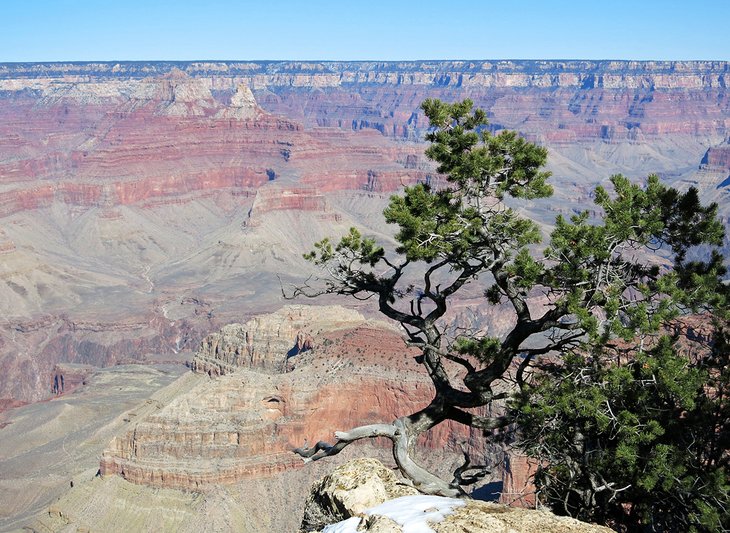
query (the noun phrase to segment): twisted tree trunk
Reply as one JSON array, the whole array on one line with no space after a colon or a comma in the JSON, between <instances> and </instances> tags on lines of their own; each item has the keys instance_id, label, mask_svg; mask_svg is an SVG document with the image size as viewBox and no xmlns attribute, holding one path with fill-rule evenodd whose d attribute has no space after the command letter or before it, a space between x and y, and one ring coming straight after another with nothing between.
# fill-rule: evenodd
<instances>
[{"instance_id":1,"label":"twisted tree trunk","mask_svg":"<svg viewBox=\"0 0 730 533\"><path fill-rule=\"evenodd\" d=\"M352 442L369 438L385 437L391 440L394 459L403 476L412 483L415 488L425 494L453 497L463 497L466 493L455 483L448 483L420 466L413 458L418 437L423 433L446 419L446 412L443 406L433 403L422 410L414 414L398 418L392 424L376 424L360 426L347 431L335 432L336 442L332 444L320 441L314 447L298 448L293 451L303 457L305 462L314 461L337 454Z\"/></svg>"}]
</instances>

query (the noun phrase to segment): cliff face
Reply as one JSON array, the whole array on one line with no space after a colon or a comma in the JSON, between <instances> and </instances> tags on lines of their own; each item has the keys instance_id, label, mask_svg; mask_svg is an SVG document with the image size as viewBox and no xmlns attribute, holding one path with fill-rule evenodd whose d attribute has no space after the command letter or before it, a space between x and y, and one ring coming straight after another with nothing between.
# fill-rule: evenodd
<instances>
[{"instance_id":1,"label":"cliff face","mask_svg":"<svg viewBox=\"0 0 730 533\"><path fill-rule=\"evenodd\" d=\"M571 142L590 139L636 139L645 136L672 134L715 135L728 128L728 101L725 96L730 80L730 68L726 62L540 61L419 61L415 62L253 62L17 64L0 64L0 90L7 94L40 94L45 103L63 98L86 102L114 95L130 95L134 98L154 99L157 94L165 98L164 114L206 114L206 98L214 93L236 104L250 101L250 97L238 89L250 87L264 110L303 121L306 126L322 126L349 129L374 129L388 136L418 139L427 125L417 106L426 98L470 98L489 111L494 125L515 128L546 142ZM155 88L148 78L171 75L187 74L198 82L193 91L186 85ZM232 111L224 111L218 116L231 116Z\"/></svg>"},{"instance_id":2,"label":"cliff face","mask_svg":"<svg viewBox=\"0 0 730 533\"><path fill-rule=\"evenodd\" d=\"M422 61L414 62L252 62L16 64L0 64L0 90L54 95L67 83L75 88L62 90L62 94L88 101L91 97L82 92L89 77L99 81L95 92L155 95L145 78L183 72L201 82L197 91L183 92L188 101L203 102L206 88L228 96L242 84L251 88L263 109L303 121L308 126L323 126L353 129L373 128L385 135L418 139L426 124L417 107L427 97L450 99L469 97L489 111L494 124L519 129L547 142L570 142L589 139L636 139L642 136L672 134L713 135L728 127L728 100L724 98L730 81L730 69L727 62L539 61ZM205 105L183 106L177 103L167 106L177 112L204 114ZM165 94L177 96L173 88ZM240 96L230 99L238 103Z\"/></svg>"},{"instance_id":3,"label":"cliff face","mask_svg":"<svg viewBox=\"0 0 730 533\"><path fill-rule=\"evenodd\" d=\"M705 170L720 171L730 171L730 142L725 144L712 147L707 151L701 162L701 168Z\"/></svg>"}]
</instances>

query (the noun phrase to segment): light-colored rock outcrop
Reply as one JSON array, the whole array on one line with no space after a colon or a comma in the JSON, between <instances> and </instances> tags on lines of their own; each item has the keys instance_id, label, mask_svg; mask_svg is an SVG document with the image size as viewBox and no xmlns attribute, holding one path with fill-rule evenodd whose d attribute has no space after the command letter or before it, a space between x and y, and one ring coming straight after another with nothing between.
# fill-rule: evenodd
<instances>
[{"instance_id":1,"label":"light-colored rock outcrop","mask_svg":"<svg viewBox=\"0 0 730 533\"><path fill-rule=\"evenodd\" d=\"M362 513L367 509L378 505L388 500L408 495L417 495L418 491L401 480L392 470L387 468L379 461L369 458L362 458L353 460L335 469L312 486L304 510L301 532L320 530L324 525L334 523Z\"/></svg>"},{"instance_id":2,"label":"light-colored rock outcrop","mask_svg":"<svg viewBox=\"0 0 730 533\"><path fill-rule=\"evenodd\" d=\"M498 504L472 500L467 502L465 506L458 508L441 522L434 525L433 529L435 533L565 533L613 533L610 528L593 524L586 523L567 517L560 517L544 510L539 510L509 507Z\"/></svg>"},{"instance_id":3,"label":"light-colored rock outcrop","mask_svg":"<svg viewBox=\"0 0 730 533\"><path fill-rule=\"evenodd\" d=\"M192 362L192 370L213 375L223 375L241 368L255 368L272 372L282 372L286 367L289 358L313 347L313 337L320 336L322 332L354 327L365 323L365 319L359 312L339 306L321 306L289 305L276 312L255 317L244 324L230 324L225 326L218 332L208 335L202 342Z\"/></svg>"},{"instance_id":4,"label":"light-colored rock outcrop","mask_svg":"<svg viewBox=\"0 0 730 533\"><path fill-rule=\"evenodd\" d=\"M312 487L306 506L300 532L304 533L321 530L342 533L365 531L384 533L400 533L408 530L406 526L414 527L417 522L437 533L611 533L609 528L588 524L569 518L556 516L546 511L511 508L503 505L472 500L455 500L447 498L417 496L415 489L408 487L378 461L371 459L358 459L340 466Z\"/></svg>"},{"instance_id":5,"label":"light-colored rock outcrop","mask_svg":"<svg viewBox=\"0 0 730 533\"><path fill-rule=\"evenodd\" d=\"M251 90L247 85L242 83L238 85L235 92L232 96L229 106L221 110L216 114L216 118L225 118L242 120L253 119L262 112L258 106Z\"/></svg>"}]
</instances>

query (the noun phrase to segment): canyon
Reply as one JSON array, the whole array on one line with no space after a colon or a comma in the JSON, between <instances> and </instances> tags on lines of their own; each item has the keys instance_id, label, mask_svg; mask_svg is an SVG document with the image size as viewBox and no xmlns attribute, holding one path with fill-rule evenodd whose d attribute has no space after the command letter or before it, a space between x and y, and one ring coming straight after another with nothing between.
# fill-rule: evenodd
<instances>
[{"instance_id":1,"label":"canyon","mask_svg":"<svg viewBox=\"0 0 730 533\"><path fill-rule=\"evenodd\" d=\"M728 134L730 111L727 95L729 64L721 62L471 61L413 62L209 62L0 64L0 312L0 406L50 398L58 364L106 366L129 360L185 361L205 334L224 324L280 307L279 285L317 273L300 257L314 241L355 224L387 243L391 232L378 218L389 194L418 180L439 186L439 176L424 157L422 139L427 126L418 105L426 98L470 99L487 111L492 129L511 128L549 148L556 196L547 202L529 202L520 207L548 227L557 213L570 213L589 205L591 188L619 171L638 179L653 171L679 187L694 184L723 206L722 214L727 220Z\"/></svg>"},{"instance_id":2,"label":"canyon","mask_svg":"<svg viewBox=\"0 0 730 533\"><path fill-rule=\"evenodd\" d=\"M225 530L240 518L237 531L294 531L299 522L307 489L327 468L359 453L377 456L393 467L386 443L362 443L332 461L306 465L290 450L311 441L330 440L334 429L391 419L427 405L431 398L431 383L408 352L398 331L386 323L365 319L360 313L341 307L290 305L270 314L256 316L244 324L230 324L206 337L196 352L190 372L177 365L121 365L88 374L82 387L46 402L28 405L0 414L5 445L0 450L0 500L9 504L0 516L0 529L10 529L25 523L36 529L57 530L70 526L80 529L128 530L135 523L156 530L216 530L200 522L212 515ZM445 476L462 463L462 448L482 463L494 454L477 432L452 423L434 429L418 443L421 461ZM185 524L169 516L180 511ZM281 508L291 509L291 513L276 513ZM202 510L201 498L209 502Z\"/></svg>"},{"instance_id":3,"label":"canyon","mask_svg":"<svg viewBox=\"0 0 730 533\"><path fill-rule=\"evenodd\" d=\"M557 213L571 213L590 204L590 189L618 171L639 178L656 171L672 184L695 184L722 207L729 174L727 148L730 108L726 95L730 70L722 62L465 61L421 62L209 62L0 64L0 312L0 406L50 398L58 364L112 365L125 361L185 361L205 334L224 324L280 307L279 286L317 273L301 256L315 240L355 225L389 243L390 231L378 217L390 193L417 181L439 185L439 176L424 156L422 139L427 126L418 105L426 98L469 98L487 111L492 129L511 128L549 148L556 194L552 200L519 206L548 227Z\"/></svg>"},{"instance_id":4,"label":"canyon","mask_svg":"<svg viewBox=\"0 0 730 533\"><path fill-rule=\"evenodd\" d=\"M718 202L722 219L730 222L730 64L723 62L513 61L421 61L417 62L208 62L0 64L0 439L3 500L15 500L28 464L43 464L30 449L19 455L5 449L23 440L17 433L35 416L47 421L49 434L58 431L53 416L100 419L83 430L84 468L73 472L61 469L62 455L54 456L54 478L43 498L23 502L2 519L5 527L25 525L42 514L53 531L73 514L79 527L89 524L90 502L149 501L153 489L193 525L201 525L199 514L220 506L243 524L252 516L270 530L269 508L257 511L246 507L244 484L262 497L271 486L284 493L288 483L301 492L326 466L303 469L290 448L329 437L333 430L412 411L430 399L431 388L394 329L375 320L378 311L366 302L347 302L348 309L289 306L281 291L322 274L302 257L319 238L340 236L352 225L392 248L392 230L381 218L390 194L419 181L439 187L443 179L423 154L427 124L419 106L425 98L470 99L487 111L492 132L509 128L547 147L555 194L551 199L513 203L548 232L557 214L571 214L592 206L591 190L617 172L639 180L651 172L679 188L698 186L704 200ZM421 444L447 471L458 457L458 441L466 441L473 455L494 461L496 452L459 428L442 426ZM449 315L458 324L469 324L476 315L496 333L506 328L504 315L468 290ZM519 493L528 465L513 457L514 470L504 479L509 492ZM68 437L37 439L39 449L64 444ZM103 414L102 402L118 402L114 416ZM299 510L292 494L279 503ZM60 487L70 477L77 482L70 492ZM113 399L117 379L123 399ZM231 511L231 502L239 502L245 511ZM52 512L47 507L52 498L61 498ZM388 456L377 445L371 453ZM335 303L327 296L316 303Z\"/></svg>"}]
</instances>

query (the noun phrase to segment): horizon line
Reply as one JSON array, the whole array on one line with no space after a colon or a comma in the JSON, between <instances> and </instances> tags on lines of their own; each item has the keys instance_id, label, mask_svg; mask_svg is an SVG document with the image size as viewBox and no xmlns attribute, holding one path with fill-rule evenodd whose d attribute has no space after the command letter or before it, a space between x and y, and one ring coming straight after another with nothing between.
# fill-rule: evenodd
<instances>
[{"instance_id":1,"label":"horizon line","mask_svg":"<svg viewBox=\"0 0 730 533\"><path fill-rule=\"evenodd\" d=\"M89 59L22 61L0 61L4 65L41 64L78 64L101 63L240 63L244 62L253 63L284 63L289 62L312 63L403 63L414 62L418 63L437 62L570 62L586 62L655 63L730 63L730 60L722 59L623 59L609 58L597 59L575 58L537 58L525 59L505 58L435 59L430 59L102 59L95 60Z\"/></svg>"}]
</instances>

